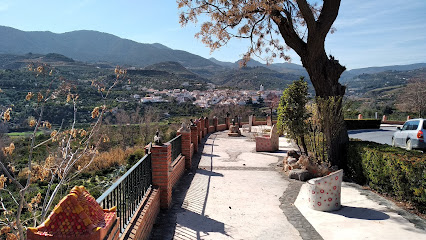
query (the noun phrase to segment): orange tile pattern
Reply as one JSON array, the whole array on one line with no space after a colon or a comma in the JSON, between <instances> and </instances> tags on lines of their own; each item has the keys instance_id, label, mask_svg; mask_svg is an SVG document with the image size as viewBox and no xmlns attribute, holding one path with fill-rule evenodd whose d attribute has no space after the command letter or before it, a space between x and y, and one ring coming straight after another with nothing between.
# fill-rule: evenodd
<instances>
[{"instance_id":1,"label":"orange tile pattern","mask_svg":"<svg viewBox=\"0 0 426 240\"><path fill-rule=\"evenodd\" d=\"M116 216L116 209L104 210L88 192L83 186L75 186L67 196L66 196L57 204L52 212L43 224L35 228L29 228L29 231L36 235L54 238L60 238L61 236L65 236L69 237L76 236L90 235L109 225L112 220L115 220Z\"/></svg>"}]
</instances>

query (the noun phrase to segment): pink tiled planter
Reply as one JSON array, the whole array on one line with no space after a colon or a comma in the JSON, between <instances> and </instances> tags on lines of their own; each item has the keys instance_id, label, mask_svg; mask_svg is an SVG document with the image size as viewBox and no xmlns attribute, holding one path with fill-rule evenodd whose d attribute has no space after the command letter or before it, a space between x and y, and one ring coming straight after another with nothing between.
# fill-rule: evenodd
<instances>
[{"instance_id":1,"label":"pink tiled planter","mask_svg":"<svg viewBox=\"0 0 426 240\"><path fill-rule=\"evenodd\" d=\"M315 210L322 211L332 211L337 210L341 208L341 186L343 174L343 170L339 170L328 175L328 176L317 178L312 179L308 181L308 202L309 207Z\"/></svg>"}]
</instances>

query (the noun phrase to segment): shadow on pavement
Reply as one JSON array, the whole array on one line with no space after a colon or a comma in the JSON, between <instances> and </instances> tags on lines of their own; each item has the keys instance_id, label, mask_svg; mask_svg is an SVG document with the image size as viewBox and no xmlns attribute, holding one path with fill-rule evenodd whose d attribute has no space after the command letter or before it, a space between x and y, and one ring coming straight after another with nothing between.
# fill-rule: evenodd
<instances>
[{"instance_id":1,"label":"shadow on pavement","mask_svg":"<svg viewBox=\"0 0 426 240\"><path fill-rule=\"evenodd\" d=\"M197 239L197 240L201 239L201 234L208 235L208 232L215 232L220 233L226 236L228 236L225 231L224 223L208 218L208 216L204 216L188 210L182 213L179 219L175 234L174 235L174 239Z\"/></svg>"},{"instance_id":2,"label":"shadow on pavement","mask_svg":"<svg viewBox=\"0 0 426 240\"><path fill-rule=\"evenodd\" d=\"M330 213L343 216L348 218L352 218L364 220L385 220L390 218L390 216L385 213L371 209L367 208L363 208L346 206L342 206L342 210L336 211L330 212Z\"/></svg>"},{"instance_id":3,"label":"shadow on pavement","mask_svg":"<svg viewBox=\"0 0 426 240\"><path fill-rule=\"evenodd\" d=\"M201 169L197 169L196 173L199 174L200 174L208 176L216 176L223 177L223 174L214 172L215 171L210 171L203 169L199 168Z\"/></svg>"},{"instance_id":4,"label":"shadow on pavement","mask_svg":"<svg viewBox=\"0 0 426 240\"><path fill-rule=\"evenodd\" d=\"M207 157L212 157L210 158L214 157L218 157L221 155L211 154L203 153L202 156Z\"/></svg>"}]
</instances>

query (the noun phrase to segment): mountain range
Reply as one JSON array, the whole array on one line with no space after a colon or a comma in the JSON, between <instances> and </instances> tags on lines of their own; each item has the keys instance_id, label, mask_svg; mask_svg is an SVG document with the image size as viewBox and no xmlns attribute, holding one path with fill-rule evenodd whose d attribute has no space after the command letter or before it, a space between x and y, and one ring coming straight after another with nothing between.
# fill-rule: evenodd
<instances>
[{"instance_id":1,"label":"mountain range","mask_svg":"<svg viewBox=\"0 0 426 240\"><path fill-rule=\"evenodd\" d=\"M84 62L101 67L105 67L118 65L143 69L148 67L161 68L161 63L165 63L161 71L179 71L180 77L208 81L225 86L244 87L250 89L257 88L261 83L268 89L283 88L288 84L302 76L309 77L303 66L291 63L276 63L267 65L251 59L244 68L240 68L240 61L234 62L226 62L217 60L213 58L208 59L185 51L172 49L159 43L150 44L140 43L130 40L121 38L111 34L94 31L82 30L58 34L46 31L36 31L28 32L0 25L0 68L15 68L21 66L29 59L36 59L43 56L45 62L50 58L63 62ZM341 82L345 84L355 79L362 74L373 74L389 70L394 71L411 70L426 67L426 62L408 65L363 68L346 71L342 74Z\"/></svg>"}]
</instances>

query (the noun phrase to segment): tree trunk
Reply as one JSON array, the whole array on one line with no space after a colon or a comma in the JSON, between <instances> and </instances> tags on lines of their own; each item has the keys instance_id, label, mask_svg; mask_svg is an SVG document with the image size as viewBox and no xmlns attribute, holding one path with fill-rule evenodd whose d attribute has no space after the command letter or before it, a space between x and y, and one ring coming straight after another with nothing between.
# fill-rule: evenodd
<instances>
[{"instance_id":1,"label":"tree trunk","mask_svg":"<svg viewBox=\"0 0 426 240\"><path fill-rule=\"evenodd\" d=\"M301 143L303 150L303 154L307 156L308 156L308 151L307 146L305 141L305 137L302 135L300 138Z\"/></svg>"},{"instance_id":2,"label":"tree trunk","mask_svg":"<svg viewBox=\"0 0 426 240\"><path fill-rule=\"evenodd\" d=\"M338 81L345 68L336 61L331 55L329 59L323 51L323 53L315 56L312 54L302 57L303 66L305 67L310 77L312 83L315 89L317 100L318 110L322 120L322 129L325 136L328 160L332 166L336 165L340 168L344 167L346 160L346 147L349 141L349 140L342 110L342 102L345 91L345 87L341 85Z\"/></svg>"}]
</instances>

